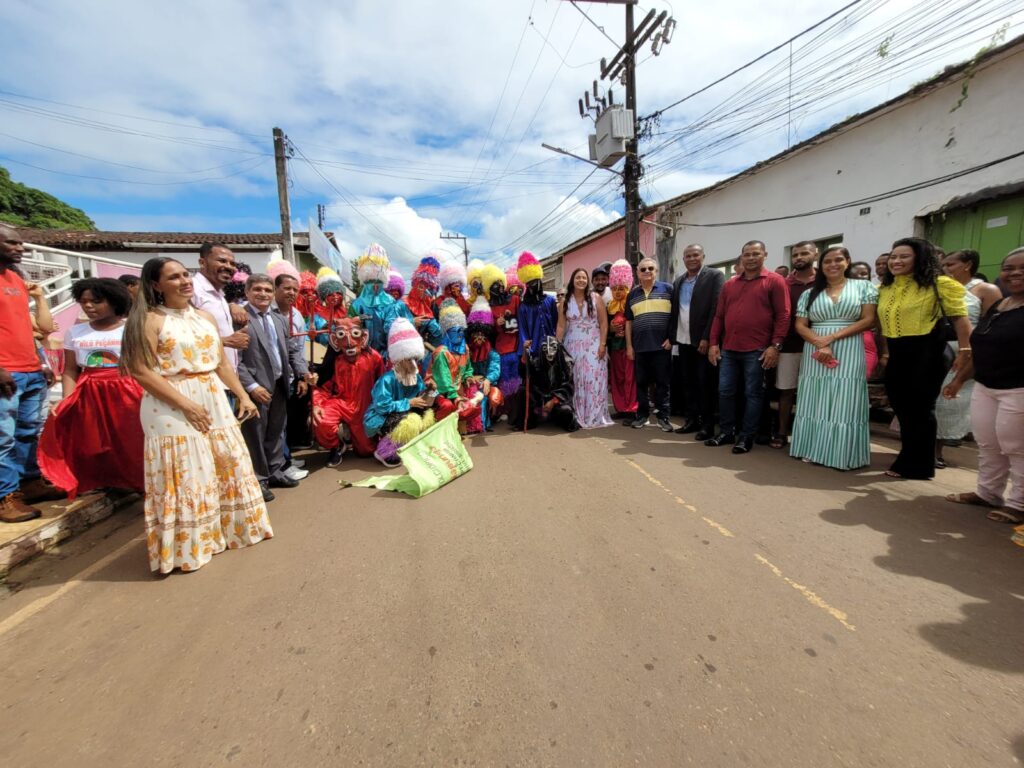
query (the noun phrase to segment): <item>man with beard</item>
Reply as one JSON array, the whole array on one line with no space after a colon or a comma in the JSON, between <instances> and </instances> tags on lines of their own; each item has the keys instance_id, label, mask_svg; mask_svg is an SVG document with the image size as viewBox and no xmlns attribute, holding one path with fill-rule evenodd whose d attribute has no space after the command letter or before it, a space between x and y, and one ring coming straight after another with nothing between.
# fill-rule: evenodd
<instances>
[{"instance_id":1,"label":"man with beard","mask_svg":"<svg viewBox=\"0 0 1024 768\"><path fill-rule=\"evenodd\" d=\"M326 466L333 467L340 465L345 451L353 449L358 456L370 456L376 448L375 441L367 435L364 425L364 416L371 400L371 391L376 381L383 375L384 366L381 354L368 346L368 335L359 318L342 318L337 323L330 337L331 348L338 354L333 356L333 366L324 372L321 383L313 391L313 423L317 442L330 452Z\"/></svg>"},{"instance_id":2,"label":"man with beard","mask_svg":"<svg viewBox=\"0 0 1024 768\"><path fill-rule=\"evenodd\" d=\"M248 314L242 306L228 303L224 296L224 288L234 277L237 267L233 252L225 246L203 243L199 252L199 270L193 277L193 306L211 314L215 320L225 349L225 355L234 368L238 367L239 351L246 349L250 338L244 330L235 331L235 327L244 328L248 322Z\"/></svg>"},{"instance_id":3,"label":"man with beard","mask_svg":"<svg viewBox=\"0 0 1024 768\"><path fill-rule=\"evenodd\" d=\"M606 305L612 300L612 294L609 286L611 262L603 262L592 270L591 279L593 292L599 294Z\"/></svg>"},{"instance_id":4,"label":"man with beard","mask_svg":"<svg viewBox=\"0 0 1024 768\"><path fill-rule=\"evenodd\" d=\"M776 369L776 386L779 396L778 427L770 442L771 447L781 449L787 445L793 410L797 395L797 388L803 353L804 341L795 330L796 312L791 311L788 332L782 344ZM818 248L813 242L805 241L793 246L791 253L791 270L786 280L789 293L791 310L797 307L800 296L813 286L816 274L815 263L818 257Z\"/></svg>"},{"instance_id":5,"label":"man with beard","mask_svg":"<svg viewBox=\"0 0 1024 768\"><path fill-rule=\"evenodd\" d=\"M389 331L388 352L393 368L376 381L372 389L371 402L364 415L363 422L367 435L379 438L374 457L388 468L402 464L398 454L399 449L435 423L435 415L432 409L435 395L429 392L419 372L419 362L426 356L422 337L406 318L396 318Z\"/></svg>"},{"instance_id":6,"label":"man with beard","mask_svg":"<svg viewBox=\"0 0 1024 768\"><path fill-rule=\"evenodd\" d=\"M572 360L555 336L547 336L539 345L537 354L529 358L529 410L524 416L524 428L529 429L543 422L550 422L569 432L577 431L579 427L572 405L574 389Z\"/></svg>"}]
</instances>

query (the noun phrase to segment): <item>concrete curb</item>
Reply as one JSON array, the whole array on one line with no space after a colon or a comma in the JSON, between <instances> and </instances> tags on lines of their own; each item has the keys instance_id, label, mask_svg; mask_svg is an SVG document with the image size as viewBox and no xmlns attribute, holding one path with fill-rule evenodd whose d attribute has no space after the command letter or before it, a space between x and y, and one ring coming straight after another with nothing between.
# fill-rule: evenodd
<instances>
[{"instance_id":1,"label":"concrete curb","mask_svg":"<svg viewBox=\"0 0 1024 768\"><path fill-rule=\"evenodd\" d=\"M61 542L110 516L114 511L134 502L141 497L137 494L120 495L116 497L103 493L90 493L71 502L58 516L43 520L38 527L0 545L0 579L5 578L12 569L41 553L51 549Z\"/></svg>"}]
</instances>

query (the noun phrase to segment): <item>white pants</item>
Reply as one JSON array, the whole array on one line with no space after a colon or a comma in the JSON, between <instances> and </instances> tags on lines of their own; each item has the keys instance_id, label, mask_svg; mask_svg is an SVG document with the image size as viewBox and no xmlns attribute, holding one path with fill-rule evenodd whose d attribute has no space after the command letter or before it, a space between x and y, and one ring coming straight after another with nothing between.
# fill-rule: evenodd
<instances>
[{"instance_id":1,"label":"white pants","mask_svg":"<svg viewBox=\"0 0 1024 768\"><path fill-rule=\"evenodd\" d=\"M977 495L991 504L1004 505L1004 491L1009 480L1011 490L1005 501L1005 506L1016 511L1024 512L1024 388L1006 389L991 389L976 381L971 401L971 417L973 433L979 449L979 467L977 485Z\"/></svg>"}]
</instances>

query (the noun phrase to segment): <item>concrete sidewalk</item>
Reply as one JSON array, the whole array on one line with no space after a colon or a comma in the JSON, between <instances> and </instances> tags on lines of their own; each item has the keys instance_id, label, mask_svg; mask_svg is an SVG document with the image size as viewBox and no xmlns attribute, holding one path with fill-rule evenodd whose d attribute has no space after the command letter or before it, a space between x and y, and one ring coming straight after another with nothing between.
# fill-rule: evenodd
<instances>
[{"instance_id":1,"label":"concrete sidewalk","mask_svg":"<svg viewBox=\"0 0 1024 768\"><path fill-rule=\"evenodd\" d=\"M28 522L0 525L0 579L4 579L12 569L41 553L50 550L63 541L88 528L95 523L108 517L116 510L139 499L138 494L113 492L107 493L97 491L80 496L73 501L67 500L36 504L43 513L42 517Z\"/></svg>"}]
</instances>

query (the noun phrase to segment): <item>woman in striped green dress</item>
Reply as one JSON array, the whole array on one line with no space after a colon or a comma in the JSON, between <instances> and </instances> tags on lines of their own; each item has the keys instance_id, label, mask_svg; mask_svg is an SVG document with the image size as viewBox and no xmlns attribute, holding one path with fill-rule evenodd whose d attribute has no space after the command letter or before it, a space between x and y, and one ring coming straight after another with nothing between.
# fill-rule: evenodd
<instances>
[{"instance_id":1,"label":"woman in striped green dress","mask_svg":"<svg viewBox=\"0 0 1024 768\"><path fill-rule=\"evenodd\" d=\"M875 324L878 290L867 281L848 278L851 258L846 248L837 245L824 253L812 290L802 293L797 308L796 330L805 341L797 392L796 416L790 454L807 461L843 470L859 468L870 464L869 426L869 407L866 364L862 333Z\"/></svg>"}]
</instances>

